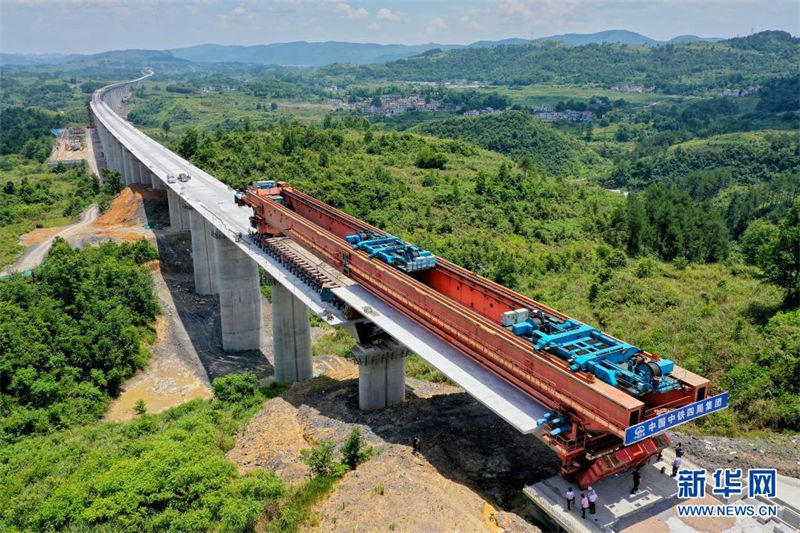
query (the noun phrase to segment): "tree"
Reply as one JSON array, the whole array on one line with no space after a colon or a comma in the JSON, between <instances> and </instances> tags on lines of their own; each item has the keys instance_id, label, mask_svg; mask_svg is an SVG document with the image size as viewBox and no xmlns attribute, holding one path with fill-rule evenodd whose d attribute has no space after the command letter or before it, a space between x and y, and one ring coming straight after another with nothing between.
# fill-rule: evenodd
<instances>
[{"instance_id":1,"label":"tree","mask_svg":"<svg viewBox=\"0 0 800 533\"><path fill-rule=\"evenodd\" d=\"M776 238L764 255L762 267L768 280L786 290L785 302L789 306L795 306L800 305L800 199L797 199L787 214L780 222Z\"/></svg>"},{"instance_id":2,"label":"tree","mask_svg":"<svg viewBox=\"0 0 800 533\"><path fill-rule=\"evenodd\" d=\"M96 195L100 193L101 187L100 181L97 175L93 173L90 178L91 186L91 190L93 195Z\"/></svg>"},{"instance_id":3,"label":"tree","mask_svg":"<svg viewBox=\"0 0 800 533\"><path fill-rule=\"evenodd\" d=\"M535 164L531 156L526 154L526 155L522 157L519 164L520 168L523 172L525 178L528 178L529 172L537 170Z\"/></svg>"},{"instance_id":4,"label":"tree","mask_svg":"<svg viewBox=\"0 0 800 533\"><path fill-rule=\"evenodd\" d=\"M188 128L184 134L178 146L178 153L183 157L187 159L191 159L197 151L199 144L199 134L197 130L193 128Z\"/></svg>"},{"instance_id":5,"label":"tree","mask_svg":"<svg viewBox=\"0 0 800 533\"><path fill-rule=\"evenodd\" d=\"M278 109L278 107L277 103L273 102L270 104L270 108L273 112L274 111Z\"/></svg>"},{"instance_id":6,"label":"tree","mask_svg":"<svg viewBox=\"0 0 800 533\"><path fill-rule=\"evenodd\" d=\"M110 196L116 196L124 188L124 184L120 172L105 167L101 172L103 176L103 180L102 191Z\"/></svg>"},{"instance_id":7,"label":"tree","mask_svg":"<svg viewBox=\"0 0 800 533\"><path fill-rule=\"evenodd\" d=\"M759 265L763 264L766 256L772 246L773 240L777 233L777 227L761 219L757 219L750 224L740 238L740 245L742 253L746 262L752 265Z\"/></svg>"},{"instance_id":8,"label":"tree","mask_svg":"<svg viewBox=\"0 0 800 533\"><path fill-rule=\"evenodd\" d=\"M443 154L438 152L434 152L427 147L421 151L418 156L415 163L417 167L425 169L444 169L448 158Z\"/></svg>"},{"instance_id":9,"label":"tree","mask_svg":"<svg viewBox=\"0 0 800 533\"><path fill-rule=\"evenodd\" d=\"M348 438L341 447L342 461L350 470L354 470L358 465L367 460L373 451L371 446L366 445L366 443L359 428L353 428Z\"/></svg>"},{"instance_id":10,"label":"tree","mask_svg":"<svg viewBox=\"0 0 800 533\"><path fill-rule=\"evenodd\" d=\"M133 408L137 415L144 415L147 411L147 407L145 401L142 399L138 399L135 403Z\"/></svg>"},{"instance_id":11,"label":"tree","mask_svg":"<svg viewBox=\"0 0 800 533\"><path fill-rule=\"evenodd\" d=\"M168 134L171 128L170 122L168 120L164 120L162 123L161 127L165 134Z\"/></svg>"},{"instance_id":12,"label":"tree","mask_svg":"<svg viewBox=\"0 0 800 533\"><path fill-rule=\"evenodd\" d=\"M245 372L244 373L232 374L214 379L212 385L215 397L221 401L230 402L238 402L242 400L256 395L258 391L258 378L253 372Z\"/></svg>"},{"instance_id":13,"label":"tree","mask_svg":"<svg viewBox=\"0 0 800 533\"><path fill-rule=\"evenodd\" d=\"M309 466L313 475L317 477L333 475L341 475L343 472L342 465L335 463L333 459L335 446L335 442L331 440L325 441L318 441L314 443L310 449L305 449L300 452L302 462Z\"/></svg>"},{"instance_id":14,"label":"tree","mask_svg":"<svg viewBox=\"0 0 800 533\"><path fill-rule=\"evenodd\" d=\"M626 204L626 222L628 234L626 246L628 254L632 257L636 256L642 252L643 243L645 238L645 233L648 226L647 216L643 205L638 196L634 194L630 194L627 199Z\"/></svg>"}]
</instances>

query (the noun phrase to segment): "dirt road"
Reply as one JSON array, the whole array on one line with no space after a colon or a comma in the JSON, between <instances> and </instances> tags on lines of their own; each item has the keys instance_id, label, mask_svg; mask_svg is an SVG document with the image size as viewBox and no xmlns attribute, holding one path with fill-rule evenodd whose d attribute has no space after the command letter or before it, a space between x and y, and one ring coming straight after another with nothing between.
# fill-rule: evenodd
<instances>
[{"instance_id":1,"label":"dirt road","mask_svg":"<svg viewBox=\"0 0 800 533\"><path fill-rule=\"evenodd\" d=\"M22 272L39 266L52 245L55 238L60 237L66 239L72 236L76 235L85 230L99 217L99 211L98 206L92 203L80 216L79 221L71 225L65 227L56 234L32 246L22 254L19 260L3 269L1 275L7 275L16 272Z\"/></svg>"}]
</instances>

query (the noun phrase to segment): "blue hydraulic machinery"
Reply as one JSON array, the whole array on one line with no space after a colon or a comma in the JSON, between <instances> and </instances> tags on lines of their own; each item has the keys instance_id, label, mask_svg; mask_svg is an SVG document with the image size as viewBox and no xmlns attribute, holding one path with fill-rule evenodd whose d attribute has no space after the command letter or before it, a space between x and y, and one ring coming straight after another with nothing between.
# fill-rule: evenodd
<instances>
[{"instance_id":1,"label":"blue hydraulic machinery","mask_svg":"<svg viewBox=\"0 0 800 533\"><path fill-rule=\"evenodd\" d=\"M572 319L557 321L538 311L535 314L510 325L512 333L530 339L536 349L557 355L568 362L572 371L588 371L603 381L637 396L653 393L665 393L680 387L680 382L670 375L674 368L674 363L669 359L653 360L645 357L641 348L613 339L599 330ZM519 320L530 313L513 312L512 321Z\"/></svg>"},{"instance_id":2,"label":"blue hydraulic machinery","mask_svg":"<svg viewBox=\"0 0 800 533\"><path fill-rule=\"evenodd\" d=\"M373 232L362 232L346 236L346 241L353 245L353 249L366 251L370 258L376 258L407 273L429 269L436 266L436 257L431 253L390 234L380 235Z\"/></svg>"}]
</instances>

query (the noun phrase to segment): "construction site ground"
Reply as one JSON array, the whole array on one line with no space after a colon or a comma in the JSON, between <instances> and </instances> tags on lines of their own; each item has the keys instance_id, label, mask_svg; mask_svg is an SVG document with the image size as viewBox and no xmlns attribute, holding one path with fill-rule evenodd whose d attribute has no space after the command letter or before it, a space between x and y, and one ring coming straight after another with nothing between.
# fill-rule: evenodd
<instances>
[{"instance_id":1,"label":"construction site ground","mask_svg":"<svg viewBox=\"0 0 800 533\"><path fill-rule=\"evenodd\" d=\"M87 165L89 172L99 176L98 165L98 158L102 159L102 149L95 128L89 128L87 127L84 134L74 135L78 143L79 149L75 150L70 150L70 142L64 138L57 138L50 159L52 165L62 161L66 163L78 160L83 160ZM100 166L104 165L103 159Z\"/></svg>"}]
</instances>

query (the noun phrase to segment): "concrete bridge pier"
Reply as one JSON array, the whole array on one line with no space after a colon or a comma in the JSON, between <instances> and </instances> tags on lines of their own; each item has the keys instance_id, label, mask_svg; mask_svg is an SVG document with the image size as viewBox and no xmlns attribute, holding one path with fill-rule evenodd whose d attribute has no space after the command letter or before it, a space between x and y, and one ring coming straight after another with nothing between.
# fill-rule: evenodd
<instances>
[{"instance_id":1,"label":"concrete bridge pier","mask_svg":"<svg viewBox=\"0 0 800 533\"><path fill-rule=\"evenodd\" d=\"M364 410L371 410L383 408L401 402L405 399L405 363L408 351L403 345L390 337L377 344L367 343L359 343L353 347L352 352L359 366L359 409Z\"/></svg>"},{"instance_id":2,"label":"concrete bridge pier","mask_svg":"<svg viewBox=\"0 0 800 533\"><path fill-rule=\"evenodd\" d=\"M217 294L217 283L216 260L214 253L214 240L212 236L212 227L203 216L193 209L190 213L190 222L195 288L195 292L200 295L206 295Z\"/></svg>"},{"instance_id":3,"label":"concrete bridge pier","mask_svg":"<svg viewBox=\"0 0 800 533\"><path fill-rule=\"evenodd\" d=\"M287 289L279 283L273 283L272 292L273 348L275 372L275 380L279 382L293 382L307 380L313 378L313 367L311 343L309 311L307 307Z\"/></svg>"},{"instance_id":4,"label":"concrete bridge pier","mask_svg":"<svg viewBox=\"0 0 800 533\"><path fill-rule=\"evenodd\" d=\"M110 157L110 168L115 171L122 173L121 168L119 156L120 156L119 149L119 143L113 136L109 134L109 150L108 150Z\"/></svg>"},{"instance_id":5,"label":"concrete bridge pier","mask_svg":"<svg viewBox=\"0 0 800 533\"><path fill-rule=\"evenodd\" d=\"M149 168L139 161L137 161L138 170L139 176L139 183L149 186L151 185L151 181L150 172Z\"/></svg>"},{"instance_id":6,"label":"concrete bridge pier","mask_svg":"<svg viewBox=\"0 0 800 533\"><path fill-rule=\"evenodd\" d=\"M133 163L134 159L131 153L124 147L122 147L123 160L124 180L126 186L130 186L131 184L136 183L134 173Z\"/></svg>"},{"instance_id":7,"label":"concrete bridge pier","mask_svg":"<svg viewBox=\"0 0 800 533\"><path fill-rule=\"evenodd\" d=\"M166 185L156 174L148 169L149 179L150 186L154 189L167 189Z\"/></svg>"},{"instance_id":8,"label":"concrete bridge pier","mask_svg":"<svg viewBox=\"0 0 800 533\"><path fill-rule=\"evenodd\" d=\"M117 169L121 176L123 182L126 186L125 179L124 156L124 149L119 141L114 142L116 153Z\"/></svg>"},{"instance_id":9,"label":"concrete bridge pier","mask_svg":"<svg viewBox=\"0 0 800 533\"><path fill-rule=\"evenodd\" d=\"M167 193L171 228L175 231L186 231L190 229L188 222L187 222L189 218L188 209L183 208L184 203L178 194L171 189L169 189Z\"/></svg>"},{"instance_id":10,"label":"concrete bridge pier","mask_svg":"<svg viewBox=\"0 0 800 533\"><path fill-rule=\"evenodd\" d=\"M215 267L217 275L217 288L219 292L222 346L225 351L259 350L263 327L261 307L261 297L258 268L256 263L225 236L214 229L212 233L215 243Z\"/></svg>"},{"instance_id":11,"label":"concrete bridge pier","mask_svg":"<svg viewBox=\"0 0 800 533\"><path fill-rule=\"evenodd\" d=\"M106 167L110 167L109 161L110 157L108 149L109 143L108 141L107 132L100 122L96 118L95 120L96 128L104 156Z\"/></svg>"},{"instance_id":12,"label":"concrete bridge pier","mask_svg":"<svg viewBox=\"0 0 800 533\"><path fill-rule=\"evenodd\" d=\"M132 165L134 180L135 183L140 184L144 182L143 177L143 171L142 166L139 160L132 156Z\"/></svg>"}]
</instances>

